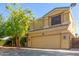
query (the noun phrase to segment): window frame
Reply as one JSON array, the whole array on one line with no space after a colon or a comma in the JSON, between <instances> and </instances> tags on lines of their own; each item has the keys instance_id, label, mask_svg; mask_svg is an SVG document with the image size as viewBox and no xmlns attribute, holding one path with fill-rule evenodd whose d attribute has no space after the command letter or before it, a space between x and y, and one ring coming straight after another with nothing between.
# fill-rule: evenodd
<instances>
[{"instance_id":1,"label":"window frame","mask_svg":"<svg viewBox=\"0 0 79 59\"><path fill-rule=\"evenodd\" d=\"M51 16L51 24L53 27L53 25L57 25L61 24L61 15L54 15L56 16ZM60 18L60 22L59 23L55 23L52 21L56 19L52 19L58 17ZM55 20L55 22L56 22L56 21ZM53 24L53 23L54 23L55 24Z\"/></svg>"}]
</instances>

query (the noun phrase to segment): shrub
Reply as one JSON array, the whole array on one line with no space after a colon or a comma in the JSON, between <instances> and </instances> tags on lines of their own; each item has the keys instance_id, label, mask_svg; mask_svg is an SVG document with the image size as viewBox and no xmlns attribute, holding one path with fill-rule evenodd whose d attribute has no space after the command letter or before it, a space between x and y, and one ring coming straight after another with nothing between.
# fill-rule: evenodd
<instances>
[{"instance_id":1,"label":"shrub","mask_svg":"<svg viewBox=\"0 0 79 59\"><path fill-rule=\"evenodd\" d=\"M12 39L11 38L8 40L6 40L3 46L12 46Z\"/></svg>"},{"instance_id":2,"label":"shrub","mask_svg":"<svg viewBox=\"0 0 79 59\"><path fill-rule=\"evenodd\" d=\"M0 38L0 46L3 46L4 45L6 41L5 40L1 40Z\"/></svg>"},{"instance_id":3,"label":"shrub","mask_svg":"<svg viewBox=\"0 0 79 59\"><path fill-rule=\"evenodd\" d=\"M27 37L22 37L20 41L20 43L21 47L25 47L27 45L24 43L27 43Z\"/></svg>"}]
</instances>

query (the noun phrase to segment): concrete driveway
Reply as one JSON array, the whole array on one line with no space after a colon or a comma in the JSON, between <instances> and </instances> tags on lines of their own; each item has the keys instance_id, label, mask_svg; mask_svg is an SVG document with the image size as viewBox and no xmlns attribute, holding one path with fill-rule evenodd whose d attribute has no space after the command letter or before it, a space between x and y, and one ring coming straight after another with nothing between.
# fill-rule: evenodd
<instances>
[{"instance_id":1,"label":"concrete driveway","mask_svg":"<svg viewBox=\"0 0 79 59\"><path fill-rule=\"evenodd\" d=\"M76 49L66 50L52 49L42 49L28 48L0 48L0 56L79 56L79 49Z\"/></svg>"}]
</instances>

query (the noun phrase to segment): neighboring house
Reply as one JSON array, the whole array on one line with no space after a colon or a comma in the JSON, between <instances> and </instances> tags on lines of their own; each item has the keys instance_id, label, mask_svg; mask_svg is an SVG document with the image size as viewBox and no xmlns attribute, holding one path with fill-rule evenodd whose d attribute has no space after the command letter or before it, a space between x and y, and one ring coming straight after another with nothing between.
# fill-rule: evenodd
<instances>
[{"instance_id":1,"label":"neighboring house","mask_svg":"<svg viewBox=\"0 0 79 59\"><path fill-rule=\"evenodd\" d=\"M72 43L71 42L73 37L74 39L75 33L75 27L74 20L73 20L71 8L67 7L59 7L57 8L56 8L52 10L45 15L41 18L37 20L35 20L31 22L29 34L28 39L28 47L37 48L57 48L62 49L60 48L64 49L68 49L72 47Z\"/></svg>"}]
</instances>

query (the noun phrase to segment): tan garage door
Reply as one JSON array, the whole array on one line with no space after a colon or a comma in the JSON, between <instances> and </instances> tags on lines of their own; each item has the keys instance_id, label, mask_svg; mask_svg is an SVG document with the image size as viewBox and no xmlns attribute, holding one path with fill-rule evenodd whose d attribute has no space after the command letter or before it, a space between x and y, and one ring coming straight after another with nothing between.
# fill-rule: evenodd
<instances>
[{"instance_id":1,"label":"tan garage door","mask_svg":"<svg viewBox=\"0 0 79 59\"><path fill-rule=\"evenodd\" d=\"M60 35L48 35L50 36L45 36L35 37L31 39L31 47L40 48L60 48Z\"/></svg>"}]
</instances>

